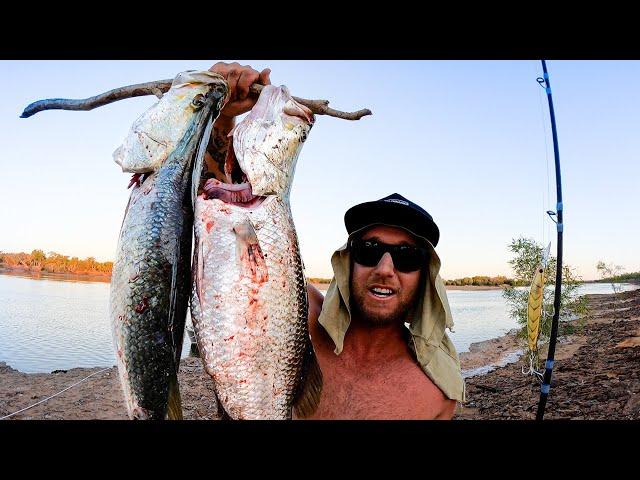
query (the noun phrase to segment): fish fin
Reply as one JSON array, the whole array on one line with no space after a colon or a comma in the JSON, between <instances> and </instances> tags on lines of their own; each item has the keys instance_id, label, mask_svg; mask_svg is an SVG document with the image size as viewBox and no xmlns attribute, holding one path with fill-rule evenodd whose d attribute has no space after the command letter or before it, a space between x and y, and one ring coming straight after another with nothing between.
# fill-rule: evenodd
<instances>
[{"instance_id":1,"label":"fish fin","mask_svg":"<svg viewBox=\"0 0 640 480\"><path fill-rule=\"evenodd\" d=\"M179 255L177 261L172 265L169 309L168 314L168 324L169 332L173 345L174 360L176 363L176 372L179 367L180 357L181 359L182 340L184 332L184 324L182 321L182 331L178 331L177 327L178 327L176 320L181 321L177 318L178 286L178 262L181 260Z\"/></svg>"},{"instance_id":2,"label":"fish fin","mask_svg":"<svg viewBox=\"0 0 640 480\"><path fill-rule=\"evenodd\" d=\"M306 354L302 371L304 376L303 383L294 404L293 409L295 415L300 418L305 418L310 416L316 411L319 404L323 385L323 376L314 350L310 340Z\"/></svg>"},{"instance_id":3,"label":"fish fin","mask_svg":"<svg viewBox=\"0 0 640 480\"><path fill-rule=\"evenodd\" d=\"M233 419L227 412L222 405L222 404L214 388L213 398L215 402L216 408L216 415L215 419L218 420L233 420Z\"/></svg>"},{"instance_id":4,"label":"fish fin","mask_svg":"<svg viewBox=\"0 0 640 480\"><path fill-rule=\"evenodd\" d=\"M251 222L247 220L246 222L235 225L233 229L236 235L237 240L236 245L237 258L244 276L249 278L256 283L265 283L268 279L268 271L264 255L260 246L256 232Z\"/></svg>"},{"instance_id":5,"label":"fish fin","mask_svg":"<svg viewBox=\"0 0 640 480\"><path fill-rule=\"evenodd\" d=\"M218 408L218 413L217 411L218 419L218 420L222 420L226 421L233 420L233 419L227 412L221 404L219 400L216 397Z\"/></svg>"},{"instance_id":6,"label":"fish fin","mask_svg":"<svg viewBox=\"0 0 640 480\"><path fill-rule=\"evenodd\" d=\"M182 410L181 399L177 377L172 375L169 384L169 392L168 405L167 420L183 420Z\"/></svg>"}]
</instances>

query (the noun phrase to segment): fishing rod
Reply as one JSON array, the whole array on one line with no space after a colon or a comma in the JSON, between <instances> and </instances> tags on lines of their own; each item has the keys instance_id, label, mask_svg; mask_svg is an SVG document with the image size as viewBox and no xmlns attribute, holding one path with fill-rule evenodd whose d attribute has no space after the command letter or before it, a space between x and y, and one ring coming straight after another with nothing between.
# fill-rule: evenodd
<instances>
[{"instance_id":1,"label":"fishing rod","mask_svg":"<svg viewBox=\"0 0 640 480\"><path fill-rule=\"evenodd\" d=\"M541 392L536 416L536 420L543 420L545 408L550 388L553 369L556 343L557 338L561 298L562 268L563 244L563 205L562 196L560 163L556 124L550 82L545 60L541 60L543 71L543 77L538 77L537 82L546 90L549 107L552 129L555 164L555 172L557 196L557 201L556 212L548 211L549 216L557 224L557 258L555 288L554 299L554 311L550 336L547 359L545 363L545 370L541 387ZM552 217L557 216L557 221Z\"/></svg>"}]
</instances>

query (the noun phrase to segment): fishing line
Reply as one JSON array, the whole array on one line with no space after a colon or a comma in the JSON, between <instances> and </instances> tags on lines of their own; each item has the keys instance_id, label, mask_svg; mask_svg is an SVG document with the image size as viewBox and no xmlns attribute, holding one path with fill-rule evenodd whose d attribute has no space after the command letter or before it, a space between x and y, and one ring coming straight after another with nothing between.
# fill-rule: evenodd
<instances>
[{"instance_id":1,"label":"fishing line","mask_svg":"<svg viewBox=\"0 0 640 480\"><path fill-rule=\"evenodd\" d=\"M545 147L544 149L545 157L546 176L547 184L546 200L543 200L542 219L542 243L543 247L549 242L551 242L551 234L550 230L551 226L547 217L548 206L550 203L550 183L549 160L549 148L547 136L548 136L545 119L544 103L543 94L546 98L546 92L543 93L539 88L538 91L540 116L540 120L543 128L544 135L543 135ZM548 315L545 307L544 294L543 290L543 297L541 325L545 323ZM536 77L538 74L537 67L532 64ZM540 335L542 340L546 340L546 337L541 330ZM544 190L543 192L543 199L544 197Z\"/></svg>"},{"instance_id":2,"label":"fishing line","mask_svg":"<svg viewBox=\"0 0 640 480\"><path fill-rule=\"evenodd\" d=\"M93 376L105 371L109 370L114 367L108 367L96 372L95 372L79 381L71 385L63 390L40 401L36 403L11 414L1 417L0 416L0 420L3 420L13 416L27 410L32 408L53 398L78 385Z\"/></svg>"},{"instance_id":3,"label":"fishing line","mask_svg":"<svg viewBox=\"0 0 640 480\"><path fill-rule=\"evenodd\" d=\"M540 118L543 128L544 135L543 135L545 146L544 152L545 152L546 171L547 183L547 192L546 201L543 200L543 207L542 211L545 212L550 209L548 207L550 200L550 184L549 161L547 133L543 102L543 92L538 88L539 105L540 109ZM542 225L543 233L542 231L543 245L546 243L546 239L551 237L550 228L550 224L546 220L546 213L542 213ZM545 223L547 227L545 236L544 227ZM535 76L538 76L538 72L535 68ZM544 197L544 191L543 193L543 199Z\"/></svg>"}]
</instances>

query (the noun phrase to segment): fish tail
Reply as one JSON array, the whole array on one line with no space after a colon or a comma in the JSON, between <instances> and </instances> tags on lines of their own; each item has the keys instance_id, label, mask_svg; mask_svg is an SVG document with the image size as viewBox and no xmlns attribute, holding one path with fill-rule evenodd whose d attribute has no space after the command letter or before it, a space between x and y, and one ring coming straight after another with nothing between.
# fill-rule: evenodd
<instances>
[{"instance_id":1,"label":"fish tail","mask_svg":"<svg viewBox=\"0 0 640 480\"><path fill-rule=\"evenodd\" d=\"M172 376L169 383L169 390L168 407L167 420L183 420L181 400L177 376Z\"/></svg>"},{"instance_id":2,"label":"fish tail","mask_svg":"<svg viewBox=\"0 0 640 480\"><path fill-rule=\"evenodd\" d=\"M320 400L323 384L323 377L314 351L312 346L309 341L306 356L304 362L303 371L306 375L304 381L300 386L300 390L293 406L293 413L300 418L306 418L310 416L317 410Z\"/></svg>"}]
</instances>

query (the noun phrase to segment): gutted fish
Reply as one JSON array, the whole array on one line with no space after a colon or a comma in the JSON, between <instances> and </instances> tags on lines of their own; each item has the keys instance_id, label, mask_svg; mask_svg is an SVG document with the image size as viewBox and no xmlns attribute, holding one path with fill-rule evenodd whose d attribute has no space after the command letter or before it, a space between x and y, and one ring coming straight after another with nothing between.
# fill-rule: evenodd
<instances>
[{"instance_id":1,"label":"gutted fish","mask_svg":"<svg viewBox=\"0 0 640 480\"><path fill-rule=\"evenodd\" d=\"M314 121L313 113L292 99L286 87L266 86L249 115L235 128L225 164L226 179L209 179L196 200L194 225L195 239L191 312L199 350L207 372L213 379L218 402L227 416L233 419L291 419L293 407L300 417L312 413L319 402L322 379L308 333L308 305L306 283L296 232L289 204L289 195L298 155Z\"/></svg>"}]
</instances>

